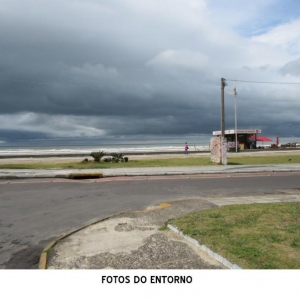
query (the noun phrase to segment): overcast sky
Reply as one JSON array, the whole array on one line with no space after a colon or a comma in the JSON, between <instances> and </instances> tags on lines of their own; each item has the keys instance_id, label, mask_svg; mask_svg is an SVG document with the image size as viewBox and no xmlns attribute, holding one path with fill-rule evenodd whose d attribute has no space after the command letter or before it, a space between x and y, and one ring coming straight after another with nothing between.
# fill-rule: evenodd
<instances>
[{"instance_id":1,"label":"overcast sky","mask_svg":"<svg viewBox=\"0 0 300 300\"><path fill-rule=\"evenodd\" d=\"M235 84L233 80L300 83L300 0L73 0L0 0L0 142L22 139L66 138L175 134L179 135L196 134L207 134L220 129L220 80L223 76L227 81L226 90L233 91ZM260 128L265 135L300 136L300 84L271 84L237 82L238 127L242 129ZM234 96L225 93L226 129L234 128Z\"/></svg>"}]
</instances>

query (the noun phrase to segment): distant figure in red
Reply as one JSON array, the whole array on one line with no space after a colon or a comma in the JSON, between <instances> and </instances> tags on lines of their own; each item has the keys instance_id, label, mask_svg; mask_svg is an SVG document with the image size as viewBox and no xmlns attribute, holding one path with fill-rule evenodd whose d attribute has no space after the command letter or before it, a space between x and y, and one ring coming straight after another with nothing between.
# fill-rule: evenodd
<instances>
[{"instance_id":1,"label":"distant figure in red","mask_svg":"<svg viewBox=\"0 0 300 300\"><path fill-rule=\"evenodd\" d=\"M188 154L188 150L189 148L187 142L186 142L184 146L184 154Z\"/></svg>"}]
</instances>

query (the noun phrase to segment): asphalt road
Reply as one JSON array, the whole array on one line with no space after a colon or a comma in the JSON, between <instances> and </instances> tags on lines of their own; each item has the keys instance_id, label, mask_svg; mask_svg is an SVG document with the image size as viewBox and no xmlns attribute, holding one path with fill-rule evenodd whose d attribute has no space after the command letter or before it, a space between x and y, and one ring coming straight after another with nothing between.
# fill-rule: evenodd
<instances>
[{"instance_id":1,"label":"asphalt road","mask_svg":"<svg viewBox=\"0 0 300 300\"><path fill-rule=\"evenodd\" d=\"M37 268L40 254L43 248L56 237L90 222L122 211L141 210L158 204L164 201L212 196L219 197L233 195L254 195L284 193L285 190L300 189L300 173L273 173L238 174L179 176L106 178L89 180L74 181L61 179L51 180L18 180L10 181L4 180L0 181L0 268L17 269Z\"/></svg>"}]
</instances>

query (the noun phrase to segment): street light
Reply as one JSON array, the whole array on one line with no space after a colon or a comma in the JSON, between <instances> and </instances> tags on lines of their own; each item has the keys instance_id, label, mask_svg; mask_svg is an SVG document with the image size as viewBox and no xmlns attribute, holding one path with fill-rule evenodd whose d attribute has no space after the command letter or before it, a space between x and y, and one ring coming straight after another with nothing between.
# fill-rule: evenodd
<instances>
[{"instance_id":1,"label":"street light","mask_svg":"<svg viewBox=\"0 0 300 300\"><path fill-rule=\"evenodd\" d=\"M235 140L236 154L238 151L238 147L237 132L237 100L236 102L237 95L236 88L235 86L233 93L228 91L227 90L228 94L233 95L234 95L235 101Z\"/></svg>"}]
</instances>

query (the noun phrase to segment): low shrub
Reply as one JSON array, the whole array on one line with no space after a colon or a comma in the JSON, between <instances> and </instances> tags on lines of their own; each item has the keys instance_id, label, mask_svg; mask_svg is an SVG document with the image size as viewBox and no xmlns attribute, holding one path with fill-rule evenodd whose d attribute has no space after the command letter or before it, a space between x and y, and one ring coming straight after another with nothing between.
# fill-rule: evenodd
<instances>
[{"instance_id":1,"label":"low shrub","mask_svg":"<svg viewBox=\"0 0 300 300\"><path fill-rule=\"evenodd\" d=\"M103 156L104 157L106 155L104 151L101 151L97 152L92 152L91 155L94 159L95 162L100 162Z\"/></svg>"},{"instance_id":2,"label":"low shrub","mask_svg":"<svg viewBox=\"0 0 300 300\"><path fill-rule=\"evenodd\" d=\"M105 162L112 162L112 158L111 157L107 157L102 160Z\"/></svg>"}]
</instances>

